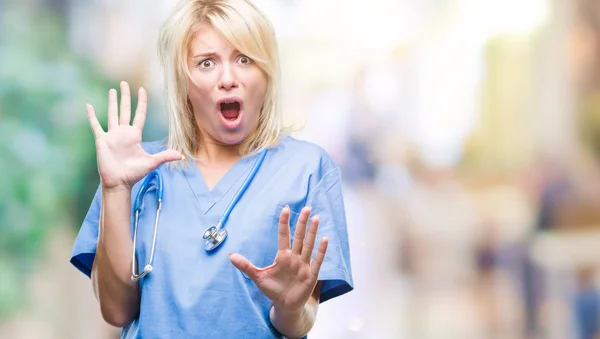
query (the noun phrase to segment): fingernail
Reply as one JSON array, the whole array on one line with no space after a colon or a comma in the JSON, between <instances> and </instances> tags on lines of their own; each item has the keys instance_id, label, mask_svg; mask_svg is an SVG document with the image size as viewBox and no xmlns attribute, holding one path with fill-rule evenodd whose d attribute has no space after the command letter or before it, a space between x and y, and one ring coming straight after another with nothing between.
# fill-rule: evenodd
<instances>
[{"instance_id":1,"label":"fingernail","mask_svg":"<svg viewBox=\"0 0 600 339\"><path fill-rule=\"evenodd\" d=\"M230 252L229 251L228 255L230 258L233 253L231 252Z\"/></svg>"},{"instance_id":2,"label":"fingernail","mask_svg":"<svg viewBox=\"0 0 600 339\"><path fill-rule=\"evenodd\" d=\"M290 208L289 205L285 205L284 209L289 209Z\"/></svg>"},{"instance_id":3,"label":"fingernail","mask_svg":"<svg viewBox=\"0 0 600 339\"><path fill-rule=\"evenodd\" d=\"M181 155L182 159L180 160L185 160L186 159L184 155Z\"/></svg>"}]
</instances>

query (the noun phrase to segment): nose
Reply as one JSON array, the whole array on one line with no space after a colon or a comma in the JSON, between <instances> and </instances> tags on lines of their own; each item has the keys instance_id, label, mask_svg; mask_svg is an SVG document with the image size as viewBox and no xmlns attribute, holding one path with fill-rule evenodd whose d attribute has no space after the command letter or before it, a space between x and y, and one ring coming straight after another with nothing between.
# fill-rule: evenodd
<instances>
[{"instance_id":1,"label":"nose","mask_svg":"<svg viewBox=\"0 0 600 339\"><path fill-rule=\"evenodd\" d=\"M238 87L238 84L236 78L235 73L231 65L227 64L223 65L223 69L219 83L219 89L227 91Z\"/></svg>"}]
</instances>

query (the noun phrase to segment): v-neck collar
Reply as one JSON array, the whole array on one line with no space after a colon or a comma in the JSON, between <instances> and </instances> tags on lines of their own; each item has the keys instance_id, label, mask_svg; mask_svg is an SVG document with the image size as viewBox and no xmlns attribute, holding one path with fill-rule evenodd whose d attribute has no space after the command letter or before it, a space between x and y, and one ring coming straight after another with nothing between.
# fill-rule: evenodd
<instances>
[{"instance_id":1,"label":"v-neck collar","mask_svg":"<svg viewBox=\"0 0 600 339\"><path fill-rule=\"evenodd\" d=\"M249 156L243 157L236 162L219 180L212 190L209 190L207 185L196 161L190 161L183 172L186 179L198 203L203 214L205 214L233 188L239 183L240 186L245 174L247 175L253 163L256 159L256 154Z\"/></svg>"}]
</instances>

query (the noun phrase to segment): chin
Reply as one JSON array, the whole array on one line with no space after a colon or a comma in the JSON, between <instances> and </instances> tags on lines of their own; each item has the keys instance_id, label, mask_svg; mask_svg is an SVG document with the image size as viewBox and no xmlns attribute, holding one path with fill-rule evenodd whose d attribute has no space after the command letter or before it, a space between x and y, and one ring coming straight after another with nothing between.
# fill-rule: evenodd
<instances>
[{"instance_id":1,"label":"chin","mask_svg":"<svg viewBox=\"0 0 600 339\"><path fill-rule=\"evenodd\" d=\"M230 133L223 133L220 138L221 142L227 145L231 145L231 146L240 144L246 139L247 135L246 133L234 133L228 132Z\"/></svg>"}]
</instances>

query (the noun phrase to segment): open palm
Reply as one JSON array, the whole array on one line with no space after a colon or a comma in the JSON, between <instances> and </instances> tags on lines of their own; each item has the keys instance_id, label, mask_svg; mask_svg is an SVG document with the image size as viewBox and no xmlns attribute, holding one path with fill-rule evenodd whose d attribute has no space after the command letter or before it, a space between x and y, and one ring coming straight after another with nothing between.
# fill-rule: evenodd
<instances>
[{"instance_id":1,"label":"open palm","mask_svg":"<svg viewBox=\"0 0 600 339\"><path fill-rule=\"evenodd\" d=\"M96 117L94 109L91 105L87 105L87 114L95 139L97 154L98 171L104 188L129 187L163 163L170 161L180 160L182 156L177 151L168 150L152 155L147 154L142 147L142 131L145 123L147 104L147 96L144 89L140 88L134 121L130 125L131 115L131 100L129 86L126 82L121 82L121 93L120 116L117 101L117 92L113 88L109 92L108 115L108 131L104 132Z\"/></svg>"},{"instance_id":2,"label":"open palm","mask_svg":"<svg viewBox=\"0 0 600 339\"><path fill-rule=\"evenodd\" d=\"M266 296L271 299L275 307L288 310L298 310L306 304L316 285L318 276L327 248L328 241L326 237L321 240L318 251L311 264L311 258L314 247L319 221L318 217L312 217L305 242L306 228L310 213L310 207L305 207L300 214L294 235L294 240L290 250L290 229L289 225L290 211L287 207L282 210L280 217L278 236L278 251L274 263L266 268L258 268L252 264L245 258L238 254L231 254L230 259L235 266L249 276Z\"/></svg>"}]
</instances>

